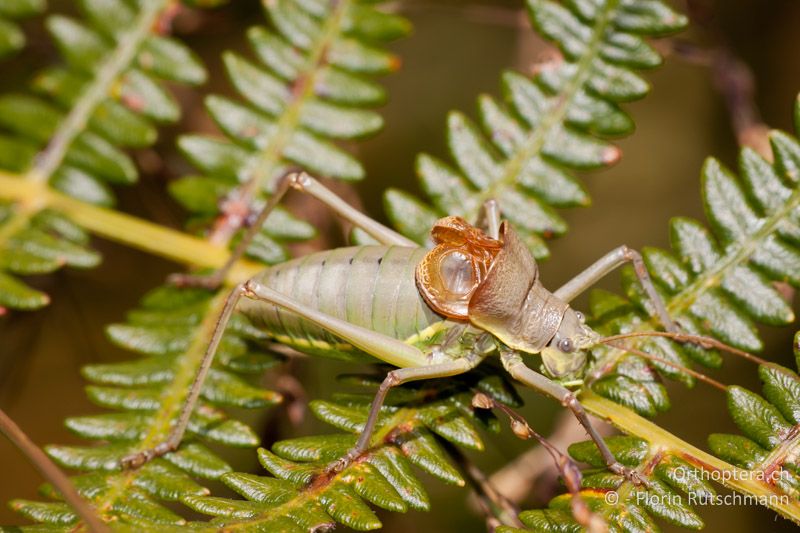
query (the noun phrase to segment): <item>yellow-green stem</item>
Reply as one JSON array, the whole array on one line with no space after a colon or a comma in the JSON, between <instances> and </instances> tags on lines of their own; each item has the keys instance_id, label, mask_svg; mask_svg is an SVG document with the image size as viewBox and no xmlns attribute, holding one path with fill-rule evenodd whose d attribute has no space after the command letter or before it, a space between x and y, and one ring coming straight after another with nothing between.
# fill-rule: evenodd
<instances>
[{"instance_id":1,"label":"yellow-green stem","mask_svg":"<svg viewBox=\"0 0 800 533\"><path fill-rule=\"evenodd\" d=\"M96 235L191 266L211 268L217 268L223 265L230 253L225 247L214 245L202 239L126 214L88 204L52 190L45 184L25 180L10 174L0 171L0 198L26 203L35 201L39 207L52 209L64 214L78 224ZM245 280L264 267L252 261L240 260L230 272L227 281L232 284Z\"/></svg>"},{"instance_id":2,"label":"yellow-green stem","mask_svg":"<svg viewBox=\"0 0 800 533\"><path fill-rule=\"evenodd\" d=\"M719 476L720 482L723 486L757 498L773 510L800 525L800 502L778 492L746 470L734 466L682 440L671 433L618 404L599 396L593 392L586 390L580 394L579 399L585 409L596 416L609 422L626 433L647 440L652 446L681 457L696 466L706 471L727 472L731 475Z\"/></svg>"}]
</instances>

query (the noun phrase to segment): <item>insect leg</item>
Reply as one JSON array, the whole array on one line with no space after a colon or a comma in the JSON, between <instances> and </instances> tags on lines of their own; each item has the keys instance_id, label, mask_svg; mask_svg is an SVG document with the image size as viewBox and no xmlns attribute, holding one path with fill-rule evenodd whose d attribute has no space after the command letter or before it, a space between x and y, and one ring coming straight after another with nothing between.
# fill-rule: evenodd
<instances>
[{"instance_id":1,"label":"insect leg","mask_svg":"<svg viewBox=\"0 0 800 533\"><path fill-rule=\"evenodd\" d=\"M206 377L213 362L216 351L221 341L228 323L240 298L245 295L244 284L240 284L231 291L217 320L213 333L194 380L185 399L177 422L171 429L167 439L153 447L121 458L121 465L123 469L136 468L155 458L177 449L182 440L199 397Z\"/></svg>"},{"instance_id":2,"label":"insect leg","mask_svg":"<svg viewBox=\"0 0 800 533\"><path fill-rule=\"evenodd\" d=\"M286 176L261 210L223 266L210 275L202 276L187 274L176 274L169 279L176 284L183 286L200 286L213 289L221 284L234 264L242 258L271 213L286 194L292 189L307 193L317 199L330 208L337 214L357 227L363 230L381 243L402 246L417 247L417 244L355 209L330 190L305 172L295 172Z\"/></svg>"},{"instance_id":3,"label":"insect leg","mask_svg":"<svg viewBox=\"0 0 800 533\"><path fill-rule=\"evenodd\" d=\"M451 376L461 374L475 367L484 357L484 352L478 348L467 356L438 364L428 364L428 358L421 350L399 340L350 323L301 304L277 291L249 280L244 286L245 296L274 304L293 312L338 336L367 353L377 358L401 368L390 371L380 387L372 403L367 421L354 448L341 459L331 466L331 471L340 471L368 448L382 406L386 396L392 387L411 381Z\"/></svg>"},{"instance_id":4,"label":"insect leg","mask_svg":"<svg viewBox=\"0 0 800 533\"><path fill-rule=\"evenodd\" d=\"M593 426L587 414L573 392L568 389L527 367L518 353L508 350L501 350L501 360L507 371L516 379L530 387L557 400L571 411L578 421L585 429L597 447L610 470L625 477L629 481L636 484L644 483L637 472L623 465L616 459L600 434Z\"/></svg>"},{"instance_id":5,"label":"insect leg","mask_svg":"<svg viewBox=\"0 0 800 533\"><path fill-rule=\"evenodd\" d=\"M554 292L554 295L563 300L568 302L589 288L610 272L628 262L632 263L637 277L642 285L653 305L657 316L668 331L678 331L677 327L668 314L665 304L656 290L647 270L640 253L624 245L609 252Z\"/></svg>"}]
</instances>

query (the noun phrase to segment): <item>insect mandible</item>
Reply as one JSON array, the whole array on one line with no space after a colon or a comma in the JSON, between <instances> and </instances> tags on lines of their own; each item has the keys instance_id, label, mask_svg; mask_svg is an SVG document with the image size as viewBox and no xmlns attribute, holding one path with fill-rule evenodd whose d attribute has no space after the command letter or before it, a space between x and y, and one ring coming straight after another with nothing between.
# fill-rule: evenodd
<instances>
[{"instance_id":1,"label":"insect mandible","mask_svg":"<svg viewBox=\"0 0 800 533\"><path fill-rule=\"evenodd\" d=\"M373 401L364 427L354 447L328 470L338 472L368 449L383 403L390 388L412 381L452 376L468 372L490 355L498 352L504 367L519 382L553 398L570 409L598 447L610 470L638 483L638 475L618 462L598 433L573 392L553 379L578 374L586 367L588 350L604 340L586 324L583 316L568 303L614 269L630 261L650 300L656 316L668 332L676 330L638 252L624 246L617 247L553 292L542 286L536 261L507 221L501 221L498 204L490 200L483 206L480 229L457 217L441 218L432 229L433 249L426 249L359 212L306 173L290 173L277 188L225 265L211 276L178 276L176 283L217 288L282 197L292 188L309 194L378 241L378 245L345 247L316 253L273 266L233 289L222 311L202 363L178 419L165 442L123 458L122 467L133 468L178 448L228 322L236 307L274 339L301 351L350 358L368 356L398 367L387 374ZM540 354L546 376L525 365L524 357ZM685 341L693 341L692 336L674 333Z\"/></svg>"}]
</instances>

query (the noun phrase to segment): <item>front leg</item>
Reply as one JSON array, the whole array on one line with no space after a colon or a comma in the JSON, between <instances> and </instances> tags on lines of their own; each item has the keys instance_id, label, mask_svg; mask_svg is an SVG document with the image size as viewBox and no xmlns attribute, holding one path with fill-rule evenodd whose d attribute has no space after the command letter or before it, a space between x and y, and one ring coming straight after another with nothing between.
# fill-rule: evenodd
<instances>
[{"instance_id":1,"label":"front leg","mask_svg":"<svg viewBox=\"0 0 800 533\"><path fill-rule=\"evenodd\" d=\"M599 450L609 469L613 473L621 475L627 480L636 485L648 484L635 470L621 464L614 456L602 437L592 424L587 413L578 401L573 392L568 389L527 367L523 362L519 354L513 351L505 349L501 351L501 360L507 371L516 379L524 384L557 400L571 411L578 421L585 429Z\"/></svg>"},{"instance_id":2,"label":"front leg","mask_svg":"<svg viewBox=\"0 0 800 533\"><path fill-rule=\"evenodd\" d=\"M655 313L667 331L678 332L677 327L667 312L665 304L654 286L640 253L624 245L613 250L598 260L554 292L553 294L564 301L569 302L612 271L628 262L632 263L636 276L647 294L653 306Z\"/></svg>"}]
</instances>

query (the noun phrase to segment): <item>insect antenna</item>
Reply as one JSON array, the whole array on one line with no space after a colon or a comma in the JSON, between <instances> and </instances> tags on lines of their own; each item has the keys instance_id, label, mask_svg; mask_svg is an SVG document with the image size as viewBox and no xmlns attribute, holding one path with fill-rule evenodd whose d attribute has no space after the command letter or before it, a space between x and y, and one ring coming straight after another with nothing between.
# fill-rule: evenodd
<instances>
[{"instance_id":1,"label":"insect antenna","mask_svg":"<svg viewBox=\"0 0 800 533\"><path fill-rule=\"evenodd\" d=\"M666 337L681 343L685 343L696 344L703 348L715 348L728 353L741 357L757 364L765 364L769 362L748 352L736 348L711 337L676 332L654 331L648 331L646 332L634 332L604 337L597 341L599 343L609 344L612 342L625 339L639 337ZM625 348L629 351L633 351L632 350Z\"/></svg>"},{"instance_id":2,"label":"insect antenna","mask_svg":"<svg viewBox=\"0 0 800 533\"><path fill-rule=\"evenodd\" d=\"M724 392L727 391L727 386L716 380L700 372L658 356L633 348L628 347L624 345L612 342L603 342L615 348L616 348L662 364L677 369L690 375L701 381L710 385ZM594 377L596 380L599 376Z\"/></svg>"}]
</instances>

